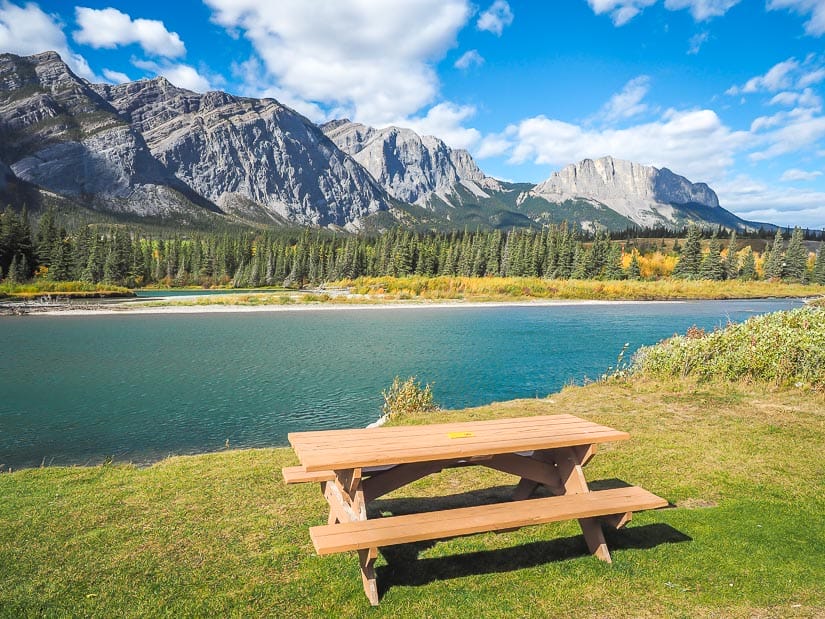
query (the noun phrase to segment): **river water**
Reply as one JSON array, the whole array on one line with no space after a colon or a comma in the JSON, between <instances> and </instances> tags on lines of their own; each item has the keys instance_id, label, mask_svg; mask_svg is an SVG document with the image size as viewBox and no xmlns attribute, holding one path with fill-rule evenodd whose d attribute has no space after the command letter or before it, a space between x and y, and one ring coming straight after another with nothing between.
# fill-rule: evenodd
<instances>
[{"instance_id":1,"label":"river water","mask_svg":"<svg viewBox=\"0 0 825 619\"><path fill-rule=\"evenodd\" d=\"M800 306L796 300L750 300L647 303L571 304L567 305L310 310L255 313L0 317L0 467L98 463L107 458L144 464L171 454L200 453L230 447L283 446L289 431L363 426L380 416L381 393L397 375L432 383L436 400L447 409L518 398L546 396L568 383L597 378L613 363L625 343L630 345L628 353L695 325L709 330L757 314Z\"/></svg>"}]
</instances>

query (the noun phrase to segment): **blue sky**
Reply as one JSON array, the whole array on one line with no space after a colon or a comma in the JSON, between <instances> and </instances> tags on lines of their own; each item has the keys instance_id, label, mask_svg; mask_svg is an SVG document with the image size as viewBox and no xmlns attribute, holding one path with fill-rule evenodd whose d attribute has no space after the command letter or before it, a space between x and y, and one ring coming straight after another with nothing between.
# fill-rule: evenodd
<instances>
[{"instance_id":1,"label":"blue sky","mask_svg":"<svg viewBox=\"0 0 825 619\"><path fill-rule=\"evenodd\" d=\"M450 146L468 148L486 173L506 180L538 182L570 162L607 155L672 169L694 181L707 181L718 193L723 206L749 219L825 229L825 0L565 0L521 2L514 0L228 0L130 1L0 0L0 51L27 54L56 49L79 75L91 80L116 82L163 75L178 85L199 91L218 89L241 95L275 97L318 122L344 116L375 126L401 125L443 138Z\"/></svg>"}]
</instances>

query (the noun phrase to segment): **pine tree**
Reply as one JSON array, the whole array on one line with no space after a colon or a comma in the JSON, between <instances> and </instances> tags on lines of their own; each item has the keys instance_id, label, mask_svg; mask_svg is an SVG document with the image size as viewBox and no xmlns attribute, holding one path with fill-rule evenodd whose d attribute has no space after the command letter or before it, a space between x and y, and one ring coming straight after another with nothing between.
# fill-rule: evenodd
<instances>
[{"instance_id":1,"label":"pine tree","mask_svg":"<svg viewBox=\"0 0 825 619\"><path fill-rule=\"evenodd\" d=\"M735 230L731 231L730 239L728 244L725 258L723 262L726 279L734 279L738 276L739 268L739 262L736 250L737 239Z\"/></svg>"},{"instance_id":2,"label":"pine tree","mask_svg":"<svg viewBox=\"0 0 825 619\"><path fill-rule=\"evenodd\" d=\"M691 224L688 229L687 237L680 258L675 267L673 273L674 277L691 278L696 278L700 276L700 271L702 262L701 239L701 231L695 224Z\"/></svg>"},{"instance_id":3,"label":"pine tree","mask_svg":"<svg viewBox=\"0 0 825 619\"><path fill-rule=\"evenodd\" d=\"M770 248L766 251L766 255L763 269L764 273L764 278L767 280L781 279L783 271L783 237L781 228L778 228L773 243Z\"/></svg>"},{"instance_id":4,"label":"pine tree","mask_svg":"<svg viewBox=\"0 0 825 619\"><path fill-rule=\"evenodd\" d=\"M630 263L627 270L627 275L628 279L635 280L641 279L641 273L640 264L638 258L639 255L637 251L633 251Z\"/></svg>"},{"instance_id":5,"label":"pine tree","mask_svg":"<svg viewBox=\"0 0 825 619\"><path fill-rule=\"evenodd\" d=\"M812 274L811 281L816 284L825 285L825 241L821 242L818 250L814 267Z\"/></svg>"},{"instance_id":6,"label":"pine tree","mask_svg":"<svg viewBox=\"0 0 825 619\"><path fill-rule=\"evenodd\" d=\"M620 245L617 243L613 243L610 248L604 272L604 279L609 280L619 280L624 279L625 275L621 265L621 256L622 254Z\"/></svg>"},{"instance_id":7,"label":"pine tree","mask_svg":"<svg viewBox=\"0 0 825 619\"><path fill-rule=\"evenodd\" d=\"M797 227L794 229L786 251L782 271L782 278L803 283L807 280L807 271L808 251L804 244L803 234L801 228Z\"/></svg>"},{"instance_id":8,"label":"pine tree","mask_svg":"<svg viewBox=\"0 0 825 619\"><path fill-rule=\"evenodd\" d=\"M708 253L704 257L702 261L699 274L701 278L713 280L723 280L726 274L724 266L721 259L721 244L715 231L710 240Z\"/></svg>"},{"instance_id":9,"label":"pine tree","mask_svg":"<svg viewBox=\"0 0 825 619\"><path fill-rule=\"evenodd\" d=\"M744 252L742 258L742 265L739 274L739 279L746 281L756 280L758 275L756 268L755 260L752 248L747 247Z\"/></svg>"}]
</instances>

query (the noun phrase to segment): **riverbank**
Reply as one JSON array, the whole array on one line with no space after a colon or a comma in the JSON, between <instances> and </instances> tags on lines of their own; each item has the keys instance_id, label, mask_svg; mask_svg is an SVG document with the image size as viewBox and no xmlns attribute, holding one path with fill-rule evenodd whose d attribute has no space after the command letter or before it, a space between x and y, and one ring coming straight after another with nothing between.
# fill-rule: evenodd
<instances>
[{"instance_id":1,"label":"riverbank","mask_svg":"<svg viewBox=\"0 0 825 619\"><path fill-rule=\"evenodd\" d=\"M169 289L169 297L161 289L145 290L157 296L130 299L123 302L89 303L34 302L24 306L6 303L3 307L9 313L82 314L145 313L253 312L311 309L346 309L439 307L516 306L571 303L713 300L770 298L813 298L825 294L823 286L757 281L658 280L646 281L547 280L536 278L444 278L407 277L403 278L364 278L335 282L317 290L279 290L265 289L233 292L226 290L211 291L193 290L191 295L180 289Z\"/></svg>"},{"instance_id":2,"label":"riverbank","mask_svg":"<svg viewBox=\"0 0 825 619\"><path fill-rule=\"evenodd\" d=\"M632 440L606 446L588 467L588 480L619 479L642 486L666 498L676 507L637 515L627 529L607 534L615 563L606 566L589 556L575 521L383 550L376 565L382 588L381 612L395 616L637 617L641 616L810 617L825 614L822 560L812 552L825 534L821 455L825 433L821 397L808 391L760 385L634 380L567 388L545 399L520 400L460 411L442 411L426 420L443 421L568 412L630 432ZM31 469L0 476L0 615L174 616L362 616L370 610L363 598L356 561L348 554L317 557L307 529L325 521L325 503L316 485L285 486L279 468L297 463L290 449L256 449L167 459L147 468L117 465ZM484 492L508 493L514 479L486 468L451 469L405 488L404 496L443 496L441 507L485 496ZM374 506L381 512L402 513L412 506L394 493Z\"/></svg>"}]
</instances>

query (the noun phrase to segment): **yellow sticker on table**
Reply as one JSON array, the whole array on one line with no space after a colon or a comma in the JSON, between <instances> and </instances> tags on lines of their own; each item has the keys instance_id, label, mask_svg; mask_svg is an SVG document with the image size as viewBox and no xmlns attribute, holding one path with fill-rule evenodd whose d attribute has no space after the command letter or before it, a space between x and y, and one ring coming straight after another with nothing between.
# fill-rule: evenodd
<instances>
[{"instance_id":1,"label":"yellow sticker on table","mask_svg":"<svg viewBox=\"0 0 825 619\"><path fill-rule=\"evenodd\" d=\"M447 434L450 439L466 438L474 436L475 435L471 432L451 432Z\"/></svg>"}]
</instances>

